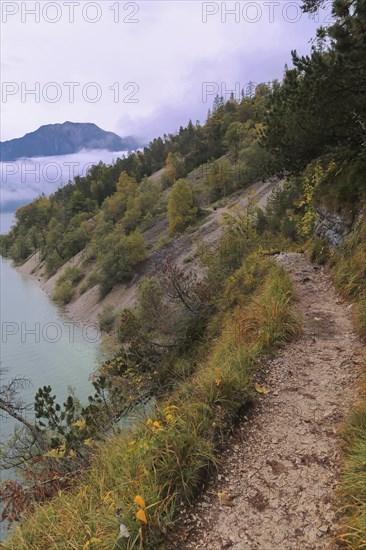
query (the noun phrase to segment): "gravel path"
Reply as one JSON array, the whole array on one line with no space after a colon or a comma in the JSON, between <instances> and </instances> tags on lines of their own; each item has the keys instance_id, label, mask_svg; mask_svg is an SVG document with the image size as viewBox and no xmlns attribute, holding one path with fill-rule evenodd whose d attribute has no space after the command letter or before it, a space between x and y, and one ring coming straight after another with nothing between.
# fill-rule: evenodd
<instances>
[{"instance_id":1,"label":"gravel path","mask_svg":"<svg viewBox=\"0 0 366 550\"><path fill-rule=\"evenodd\" d=\"M350 308L337 295L325 271L311 265L303 254L280 254L277 259L293 277L297 296L298 308L302 316L303 334L263 367L258 381L272 388L268 395L259 395L254 409L229 439L218 474L208 486L201 500L191 509L182 511L182 518L165 548L212 550L230 549L237 550L261 549L266 550L309 550L338 548L335 540L337 525L337 486L341 465L341 441L339 433L343 421L357 398L362 358L364 348L354 334L350 318Z\"/></svg>"}]
</instances>

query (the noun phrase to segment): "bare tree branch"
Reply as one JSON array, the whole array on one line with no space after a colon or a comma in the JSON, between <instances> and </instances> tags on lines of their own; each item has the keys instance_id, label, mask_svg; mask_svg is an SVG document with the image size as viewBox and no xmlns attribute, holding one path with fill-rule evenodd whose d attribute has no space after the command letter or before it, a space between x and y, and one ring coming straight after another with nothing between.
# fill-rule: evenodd
<instances>
[{"instance_id":1,"label":"bare tree branch","mask_svg":"<svg viewBox=\"0 0 366 550\"><path fill-rule=\"evenodd\" d=\"M28 379L15 377L8 382L4 384L1 382L0 387L0 410L4 412L25 426L33 436L41 450L46 451L48 447L42 433L36 425L25 418L24 411L30 410L30 406L23 403L19 398L19 392L30 385L31 383ZM0 379L1 381L7 372L7 369L0 367Z\"/></svg>"}]
</instances>

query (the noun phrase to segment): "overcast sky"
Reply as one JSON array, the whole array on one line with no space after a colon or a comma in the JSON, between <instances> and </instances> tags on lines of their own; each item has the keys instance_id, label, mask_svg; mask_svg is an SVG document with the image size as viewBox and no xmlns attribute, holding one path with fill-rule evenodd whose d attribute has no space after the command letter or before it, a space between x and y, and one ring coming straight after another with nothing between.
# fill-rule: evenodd
<instances>
[{"instance_id":1,"label":"overcast sky","mask_svg":"<svg viewBox=\"0 0 366 550\"><path fill-rule=\"evenodd\" d=\"M325 12L319 14L319 23L300 13L300 2L279 0L255 2L209 2L177 0L125 2L60 1L56 2L5 1L1 0L2 36L1 70L2 86L1 140L22 136L44 124L66 121L91 122L123 136L131 134L149 138L176 130L190 118L204 120L217 89L228 90L246 86L249 81L258 82L281 78L285 62L290 63L291 48L307 54L310 49L309 41L315 34L315 30L325 18Z\"/></svg>"}]
</instances>

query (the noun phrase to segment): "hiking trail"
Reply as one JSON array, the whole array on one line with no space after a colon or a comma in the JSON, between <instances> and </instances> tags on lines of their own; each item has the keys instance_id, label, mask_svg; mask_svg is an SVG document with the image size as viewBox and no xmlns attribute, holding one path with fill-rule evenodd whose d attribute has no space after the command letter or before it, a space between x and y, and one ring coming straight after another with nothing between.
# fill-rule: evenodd
<instances>
[{"instance_id":1,"label":"hiking trail","mask_svg":"<svg viewBox=\"0 0 366 550\"><path fill-rule=\"evenodd\" d=\"M259 394L252 409L229 438L217 473L206 489L199 502L190 508L182 510L182 515L166 548L183 549L218 550L229 549L238 550L261 549L294 550L335 549L338 518L337 488L342 464L342 442L340 432L343 422L356 402L359 390L364 347L354 333L351 321L351 306L344 302L335 291L327 273L322 267L312 265L303 253L282 253L275 258L293 278L296 304L302 321L302 334L278 352L274 359L268 360L256 375L256 380L270 388L271 392L266 395Z\"/></svg>"}]
</instances>

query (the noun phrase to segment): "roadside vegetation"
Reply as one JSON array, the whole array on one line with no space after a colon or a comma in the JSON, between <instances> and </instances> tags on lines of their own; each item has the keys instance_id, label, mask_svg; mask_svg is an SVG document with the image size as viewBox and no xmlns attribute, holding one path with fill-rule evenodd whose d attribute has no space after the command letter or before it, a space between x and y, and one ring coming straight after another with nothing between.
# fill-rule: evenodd
<instances>
[{"instance_id":1,"label":"roadside vegetation","mask_svg":"<svg viewBox=\"0 0 366 550\"><path fill-rule=\"evenodd\" d=\"M343 475L341 487L341 506L342 518L339 533L339 538L346 547L351 549L362 548L366 546L366 471L365 466L366 442L366 363L365 361L360 401L351 415L345 427L343 435L344 441L344 460ZM354 325L361 338L366 342L366 271L365 267L366 249L366 213L361 211L352 233L344 243L336 252L331 250L323 242L321 258L329 267L332 278L336 286L344 297L351 302Z\"/></svg>"},{"instance_id":2,"label":"roadside vegetation","mask_svg":"<svg viewBox=\"0 0 366 550\"><path fill-rule=\"evenodd\" d=\"M332 277L337 287L347 299L353 302L353 315L355 327L362 338L366 341L366 272L365 268L366 248L366 212L362 212L353 232L336 253L330 255L329 263Z\"/></svg>"},{"instance_id":3,"label":"roadside vegetation","mask_svg":"<svg viewBox=\"0 0 366 550\"><path fill-rule=\"evenodd\" d=\"M344 453L345 457L344 462L342 483L341 488L342 506L341 510L342 516L339 539L348 548L354 549L359 548L364 548L366 544L366 476L365 467L366 445L366 393L364 385L360 402L351 415L345 428L344 435Z\"/></svg>"}]
</instances>

